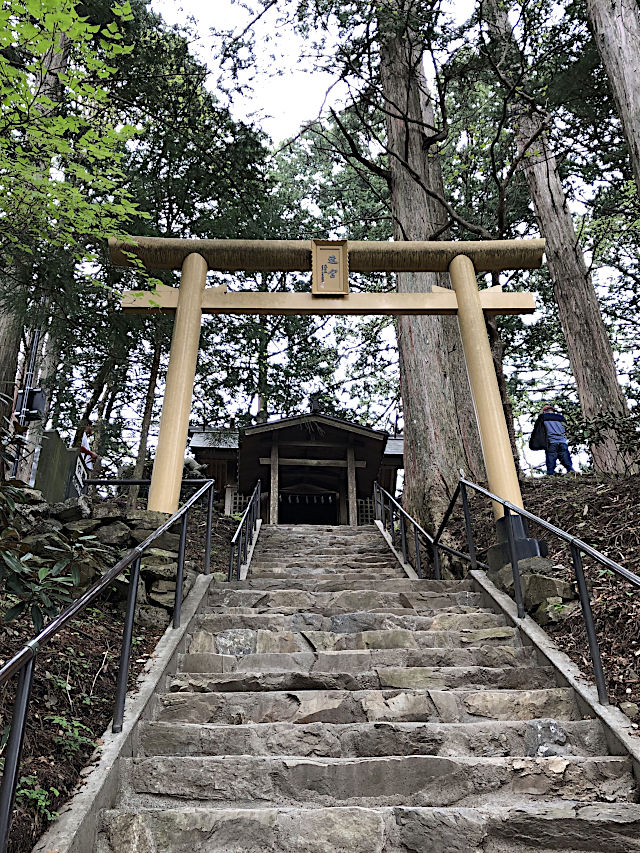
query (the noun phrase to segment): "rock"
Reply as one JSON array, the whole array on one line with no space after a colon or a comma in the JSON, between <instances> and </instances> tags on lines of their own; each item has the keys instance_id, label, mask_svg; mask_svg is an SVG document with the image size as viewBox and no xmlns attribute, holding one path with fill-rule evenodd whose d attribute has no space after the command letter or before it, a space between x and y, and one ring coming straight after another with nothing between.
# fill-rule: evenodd
<instances>
[{"instance_id":1,"label":"rock","mask_svg":"<svg viewBox=\"0 0 640 853\"><path fill-rule=\"evenodd\" d=\"M118 509L108 504L99 504L94 508L93 517L99 519L108 519L122 521L126 518L125 514Z\"/></svg>"},{"instance_id":2,"label":"rock","mask_svg":"<svg viewBox=\"0 0 640 853\"><path fill-rule=\"evenodd\" d=\"M164 523L170 517L170 513L164 513L156 511L146 510L134 510L127 513L126 518L131 527L149 529L156 529ZM180 523L178 522L174 526Z\"/></svg>"},{"instance_id":3,"label":"rock","mask_svg":"<svg viewBox=\"0 0 640 853\"><path fill-rule=\"evenodd\" d=\"M23 546L36 556L50 559L53 553L47 548L60 546L60 540L55 532L48 532L46 533L34 534L27 536L22 539Z\"/></svg>"},{"instance_id":4,"label":"rock","mask_svg":"<svg viewBox=\"0 0 640 853\"><path fill-rule=\"evenodd\" d=\"M151 547L145 551L142 560L143 568L151 569L153 567L160 566L176 562L178 558L178 553L175 551L167 550L155 547Z\"/></svg>"},{"instance_id":5,"label":"rock","mask_svg":"<svg viewBox=\"0 0 640 853\"><path fill-rule=\"evenodd\" d=\"M167 532L165 532L158 537L154 542L154 546L160 549L177 551L179 544L179 535ZM135 528L129 532L131 540L136 544L143 542L146 538L150 536L155 532L155 528L151 529L145 528Z\"/></svg>"},{"instance_id":6,"label":"rock","mask_svg":"<svg viewBox=\"0 0 640 853\"><path fill-rule=\"evenodd\" d=\"M89 535L100 525L100 521L94 518L87 518L65 523L63 528L70 533L76 533L81 536Z\"/></svg>"},{"instance_id":7,"label":"rock","mask_svg":"<svg viewBox=\"0 0 640 853\"><path fill-rule=\"evenodd\" d=\"M21 494L29 504L45 504L47 503L41 491L37 489L28 487L22 487L20 490Z\"/></svg>"},{"instance_id":8,"label":"rock","mask_svg":"<svg viewBox=\"0 0 640 853\"><path fill-rule=\"evenodd\" d=\"M129 593L130 581L128 577L121 575L113 581L113 587L116 591L118 596L123 603L127 600ZM148 603L147 594L145 585L143 580L140 577L138 584L138 590L136 600L137 605L144 605Z\"/></svg>"},{"instance_id":9,"label":"rock","mask_svg":"<svg viewBox=\"0 0 640 853\"><path fill-rule=\"evenodd\" d=\"M528 611L532 611L547 599L553 597L558 597L562 600L571 600L574 596L572 586L559 579L539 574L526 574L521 579L522 590L525 607Z\"/></svg>"},{"instance_id":10,"label":"rock","mask_svg":"<svg viewBox=\"0 0 640 853\"><path fill-rule=\"evenodd\" d=\"M175 579L171 580L164 580L160 579L153 582L148 593L149 602L168 609L173 610L175 598L175 592L176 586ZM183 598L187 596L195 581L195 576L193 572L186 571L183 582Z\"/></svg>"},{"instance_id":11,"label":"rock","mask_svg":"<svg viewBox=\"0 0 640 853\"><path fill-rule=\"evenodd\" d=\"M552 596L544 600L540 605L532 614L534 619L543 627L549 624L560 622L572 615L580 606L579 602L575 601L564 603L560 596Z\"/></svg>"},{"instance_id":12,"label":"rock","mask_svg":"<svg viewBox=\"0 0 640 853\"><path fill-rule=\"evenodd\" d=\"M128 544L130 536L130 531L126 524L120 521L115 521L97 529L95 534L98 541L106 545L121 546Z\"/></svg>"},{"instance_id":13,"label":"rock","mask_svg":"<svg viewBox=\"0 0 640 853\"><path fill-rule=\"evenodd\" d=\"M570 754L570 750L566 746L568 738L566 732L556 720L543 718L526 722L525 734L525 748L527 756L538 757L560 756Z\"/></svg>"},{"instance_id":14,"label":"rock","mask_svg":"<svg viewBox=\"0 0 640 853\"><path fill-rule=\"evenodd\" d=\"M143 562L141 572L144 577L148 579L155 579L159 580L164 579L175 579L178 565L177 562L173 562L160 565L147 567Z\"/></svg>"},{"instance_id":15,"label":"rock","mask_svg":"<svg viewBox=\"0 0 640 853\"><path fill-rule=\"evenodd\" d=\"M150 604L145 604L138 608L137 607L135 620L137 624L148 627L163 626L167 626L171 620L171 616L165 608L154 606Z\"/></svg>"},{"instance_id":16,"label":"rock","mask_svg":"<svg viewBox=\"0 0 640 853\"><path fill-rule=\"evenodd\" d=\"M60 503L54 504L50 510L51 515L63 522L68 522L90 518L92 514L92 501L87 495L81 495L77 498L70 498Z\"/></svg>"},{"instance_id":17,"label":"rock","mask_svg":"<svg viewBox=\"0 0 640 853\"><path fill-rule=\"evenodd\" d=\"M633 720L637 719L640 715L640 707L637 703L630 701L622 701L619 706L622 712L628 717Z\"/></svg>"}]
</instances>

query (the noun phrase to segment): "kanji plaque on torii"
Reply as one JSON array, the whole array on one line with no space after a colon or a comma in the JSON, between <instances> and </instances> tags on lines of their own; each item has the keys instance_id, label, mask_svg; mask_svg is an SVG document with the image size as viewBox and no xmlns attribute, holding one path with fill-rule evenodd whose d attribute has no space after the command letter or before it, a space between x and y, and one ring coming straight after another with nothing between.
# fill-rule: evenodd
<instances>
[{"instance_id":1,"label":"kanji plaque on torii","mask_svg":"<svg viewBox=\"0 0 640 853\"><path fill-rule=\"evenodd\" d=\"M122 301L123 310L176 312L161 421L148 504L149 509L172 513L177 509L190 414L202 313L226 314L392 314L457 314L471 391L476 411L490 491L522 507L522 500L483 315L533 313L535 306L533 293L505 292L499 287L478 289L477 273L541 267L545 240L521 240L458 242L397 242L345 241L343 272L449 272L452 288L436 287L421 293L349 293L347 283L338 292L229 292L226 287L205 287L207 271L311 271L313 241L199 240L193 239L134 237L128 241L110 240L111 259L116 266L133 266L132 257L140 260L147 269L182 269L180 288L162 286L153 291L125 291Z\"/></svg>"}]
</instances>

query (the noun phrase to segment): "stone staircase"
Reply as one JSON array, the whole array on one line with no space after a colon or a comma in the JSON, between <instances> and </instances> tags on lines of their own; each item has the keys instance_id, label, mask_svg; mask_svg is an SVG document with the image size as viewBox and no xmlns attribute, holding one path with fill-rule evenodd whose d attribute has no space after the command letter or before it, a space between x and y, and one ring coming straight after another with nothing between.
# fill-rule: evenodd
<instances>
[{"instance_id":1,"label":"stone staircase","mask_svg":"<svg viewBox=\"0 0 640 853\"><path fill-rule=\"evenodd\" d=\"M640 851L640 820L630 758L609 755L604 730L597 720L584 717L573 690L559 685L552 667L542 666L502 615L486 608L472 581L425 581L406 578L376 527L263 527L247 581L212 586L206 611L199 617L177 673L157 698L153 719L140 723L136 756L123 761L117 807L102 814L98 853L298 853L484 853L569 850L617 853Z\"/></svg>"}]
</instances>

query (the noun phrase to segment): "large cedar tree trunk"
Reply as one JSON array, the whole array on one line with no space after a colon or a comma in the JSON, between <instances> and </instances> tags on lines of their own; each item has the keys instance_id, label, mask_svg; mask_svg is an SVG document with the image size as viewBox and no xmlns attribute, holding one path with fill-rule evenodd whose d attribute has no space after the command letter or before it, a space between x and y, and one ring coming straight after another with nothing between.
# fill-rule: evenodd
<instances>
[{"instance_id":1,"label":"large cedar tree trunk","mask_svg":"<svg viewBox=\"0 0 640 853\"><path fill-rule=\"evenodd\" d=\"M405 429L405 483L403 503L408 512L432 527L439 522L457 482L460 468L476 480L485 478L476 419L468 382L457 319L443 316L402 316L397 324L401 383ZM443 197L443 181L437 152L426 143L434 124L432 108L423 71L421 49L406 29L401 33L387 31L381 16L381 81L387 115L387 132L389 155L391 201L395 240L428 240L446 233L447 218L441 205L429 196L421 184ZM433 285L450 286L449 276L429 273L403 273L397 275L397 287L400 292L429 291Z\"/></svg>"},{"instance_id":2,"label":"large cedar tree trunk","mask_svg":"<svg viewBox=\"0 0 640 853\"><path fill-rule=\"evenodd\" d=\"M632 168L637 188L640 194L640 8L637 0L586 0L586 6L596 45L608 77L629 149Z\"/></svg>"},{"instance_id":3,"label":"large cedar tree trunk","mask_svg":"<svg viewBox=\"0 0 640 853\"><path fill-rule=\"evenodd\" d=\"M510 107L522 169L526 179L540 231L547 241L546 257L583 416L597 425L605 415L624 417L627 413L626 402L619 383L611 345L604 324L594 286L586 265L557 166L541 116L530 107L517 101ZM490 32L495 63L505 78L509 80L509 67L519 49L507 17L507 8L498 0L486 0L483 6ZM612 431L607 431L591 448L595 470L604 473L623 473L629 469Z\"/></svg>"},{"instance_id":4,"label":"large cedar tree trunk","mask_svg":"<svg viewBox=\"0 0 640 853\"><path fill-rule=\"evenodd\" d=\"M142 419L140 439L137 456L132 479L142 479L147 452L148 437L152 418L156 387L162 349L161 336L157 330L147 388ZM127 512L135 510L139 490L139 486L132 486L129 491L127 506Z\"/></svg>"}]
</instances>

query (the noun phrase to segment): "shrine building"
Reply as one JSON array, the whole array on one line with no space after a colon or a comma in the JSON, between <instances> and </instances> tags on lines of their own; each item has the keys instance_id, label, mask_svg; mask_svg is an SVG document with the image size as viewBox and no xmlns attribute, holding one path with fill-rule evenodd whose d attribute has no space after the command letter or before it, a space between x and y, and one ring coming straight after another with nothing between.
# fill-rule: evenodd
<instances>
[{"instance_id":1,"label":"shrine building","mask_svg":"<svg viewBox=\"0 0 640 853\"><path fill-rule=\"evenodd\" d=\"M325 414L313 413L256 424L240 430L191 428L190 450L199 463L206 466L204 473L216 480L216 488L224 498L225 514L242 512L260 478L262 491L262 519L267 524L369 525L374 521L373 485L376 480L391 494L395 494L399 470L403 468L403 435L396 436Z\"/></svg>"}]
</instances>

